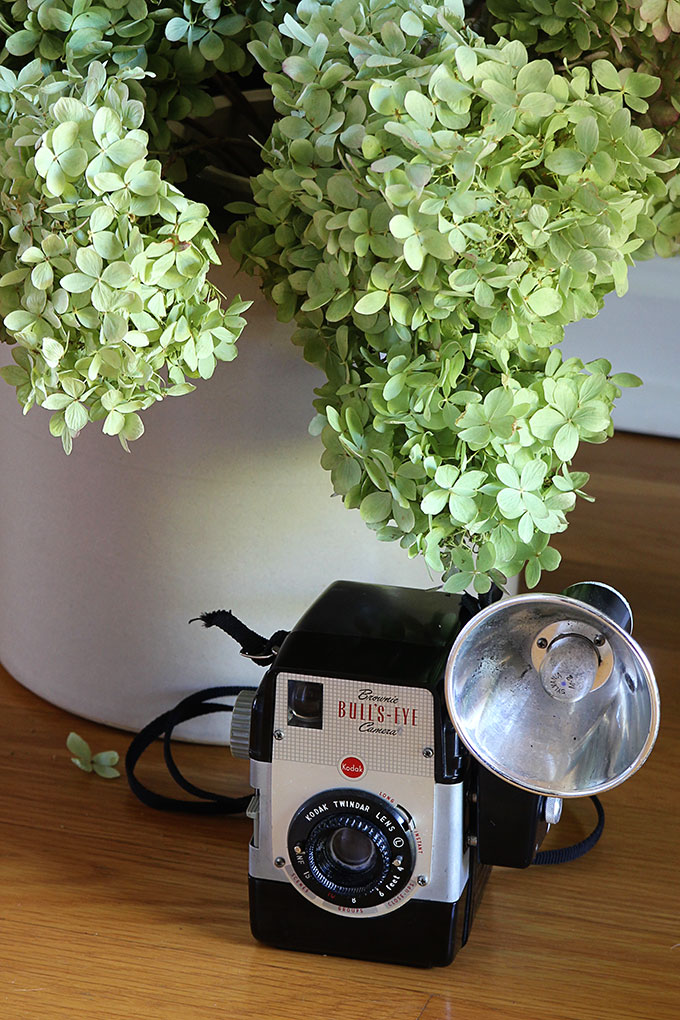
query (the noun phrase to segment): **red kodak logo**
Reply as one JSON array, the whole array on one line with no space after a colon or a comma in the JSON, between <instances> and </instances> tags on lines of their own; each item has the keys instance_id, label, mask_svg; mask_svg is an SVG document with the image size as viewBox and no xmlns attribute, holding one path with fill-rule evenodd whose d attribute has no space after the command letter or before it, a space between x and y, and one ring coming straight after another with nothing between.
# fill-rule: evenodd
<instances>
[{"instance_id":1,"label":"red kodak logo","mask_svg":"<svg viewBox=\"0 0 680 1020\"><path fill-rule=\"evenodd\" d=\"M358 757L352 756L347 756L340 762L340 771L347 779L358 779L364 774L365 770L364 764Z\"/></svg>"}]
</instances>

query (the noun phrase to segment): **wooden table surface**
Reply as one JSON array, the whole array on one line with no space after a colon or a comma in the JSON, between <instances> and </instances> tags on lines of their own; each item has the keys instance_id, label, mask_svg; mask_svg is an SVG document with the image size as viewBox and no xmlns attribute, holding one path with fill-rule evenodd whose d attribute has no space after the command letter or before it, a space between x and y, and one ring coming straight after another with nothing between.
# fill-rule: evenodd
<instances>
[{"instance_id":1,"label":"wooden table surface","mask_svg":"<svg viewBox=\"0 0 680 1020\"><path fill-rule=\"evenodd\" d=\"M596 577L620 587L631 600L636 619L635 633L656 668L662 699L662 731L650 760L629 782L602 797L608 817L604 837L591 855L567 865L518 871L494 869L468 943L450 967L428 971L273 950L253 942L248 926L247 855L251 823L245 819L195 819L152 811L135 800L123 779L108 782L80 772L70 762L64 739L74 728L97 749L126 750L128 735L80 720L44 703L0 673L0 1013L1 1020L172 1020L220 1018L370 1020L506 1020L544 1018L552 1020L676 1020L680 1015L680 895L678 891L680 698L677 669L680 556L676 535L680 517L680 442L621 435L604 447L590 448L578 463L595 471L596 506L581 504L569 531L558 540L565 560L557 575L543 577L542 590L555 591L576 580ZM184 747L177 752L181 764L203 783L234 793L246 789L247 763L233 761L227 749ZM562 823L550 832L546 846L570 843L590 830L594 813L588 801L568 802ZM154 750L141 775L163 789L161 762Z\"/></svg>"}]
</instances>

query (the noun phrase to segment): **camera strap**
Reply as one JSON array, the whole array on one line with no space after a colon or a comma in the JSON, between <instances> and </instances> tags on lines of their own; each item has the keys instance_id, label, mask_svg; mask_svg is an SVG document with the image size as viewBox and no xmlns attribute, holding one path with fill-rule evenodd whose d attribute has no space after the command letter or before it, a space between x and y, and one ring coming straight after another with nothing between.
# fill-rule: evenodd
<instances>
[{"instance_id":1,"label":"camera strap","mask_svg":"<svg viewBox=\"0 0 680 1020\"><path fill-rule=\"evenodd\" d=\"M142 803L156 809L207 815L244 813L252 796L231 797L201 788L185 778L174 760L171 742L175 727L181 723L210 714L232 712L233 706L214 702L218 699L237 695L243 690L256 690L249 686L216 686L190 695L145 726L132 741L126 755L125 764L126 774L130 788ZM206 628L215 626L224 631L241 646L241 654L263 667L271 665L287 632L280 629L267 639L253 631L228 610L217 610L204 613L188 622L202 622ZM143 784L134 772L140 758L153 741L163 736L163 754L168 771L177 785L196 799L192 800L176 798L155 792Z\"/></svg>"},{"instance_id":2,"label":"camera strap","mask_svg":"<svg viewBox=\"0 0 680 1020\"><path fill-rule=\"evenodd\" d=\"M173 757L171 743L174 728L181 723L206 715L233 711L232 705L215 703L215 699L236 695L243 689L256 689L237 686L217 686L190 695L145 726L133 739L126 754L125 767L130 789L143 804L156 809L207 815L244 813L252 796L230 797L203 789L192 783L183 776ZM136 765L144 752L158 737L163 737L163 754L168 771L177 785L197 799L191 800L176 798L155 792L143 784L135 774Z\"/></svg>"},{"instance_id":3,"label":"camera strap","mask_svg":"<svg viewBox=\"0 0 680 1020\"><path fill-rule=\"evenodd\" d=\"M188 623L201 622L207 628L215 626L222 630L235 640L241 647L241 655L250 659L259 665L267 666L272 663L282 643L288 632L284 630L277 631L268 639L263 638L240 621L231 611L223 610L205 612L198 617L192 619Z\"/></svg>"}]
</instances>

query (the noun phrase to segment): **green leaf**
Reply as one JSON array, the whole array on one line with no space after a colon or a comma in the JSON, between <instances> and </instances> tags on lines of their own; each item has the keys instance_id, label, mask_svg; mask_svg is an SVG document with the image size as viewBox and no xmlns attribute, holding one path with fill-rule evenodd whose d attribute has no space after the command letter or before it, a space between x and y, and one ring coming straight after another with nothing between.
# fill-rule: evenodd
<instances>
[{"instance_id":1,"label":"green leaf","mask_svg":"<svg viewBox=\"0 0 680 1020\"><path fill-rule=\"evenodd\" d=\"M546 168L559 175L564 176L579 172L583 167L586 161L585 157L582 153L564 146L557 148L547 156L544 161Z\"/></svg>"},{"instance_id":2,"label":"green leaf","mask_svg":"<svg viewBox=\"0 0 680 1020\"><path fill-rule=\"evenodd\" d=\"M99 277L102 272L103 262L101 257L100 257L93 248L77 248L75 261L78 268L81 272L95 279Z\"/></svg>"},{"instance_id":3,"label":"green leaf","mask_svg":"<svg viewBox=\"0 0 680 1020\"><path fill-rule=\"evenodd\" d=\"M53 278L53 271L51 265L47 261L36 264L31 273L31 281L34 287L40 290L45 290L52 286Z\"/></svg>"},{"instance_id":4,"label":"green leaf","mask_svg":"<svg viewBox=\"0 0 680 1020\"><path fill-rule=\"evenodd\" d=\"M448 490L436 489L424 496L421 502L421 509L423 513L430 515L435 515L441 512L448 502L450 494Z\"/></svg>"},{"instance_id":5,"label":"green leaf","mask_svg":"<svg viewBox=\"0 0 680 1020\"><path fill-rule=\"evenodd\" d=\"M121 413L114 409L108 413L101 430L107 435L117 435L122 431L125 426L125 416Z\"/></svg>"},{"instance_id":6,"label":"green leaf","mask_svg":"<svg viewBox=\"0 0 680 1020\"><path fill-rule=\"evenodd\" d=\"M71 404L72 400L72 397L63 393L55 393L48 395L42 403L42 406L49 410L62 410Z\"/></svg>"},{"instance_id":7,"label":"green leaf","mask_svg":"<svg viewBox=\"0 0 680 1020\"><path fill-rule=\"evenodd\" d=\"M74 180L81 176L88 164L88 156L84 149L78 148L73 148L59 156L59 165L64 174Z\"/></svg>"},{"instance_id":8,"label":"green leaf","mask_svg":"<svg viewBox=\"0 0 680 1020\"><path fill-rule=\"evenodd\" d=\"M384 306L387 300L388 294L384 291L377 290L365 294L356 304L354 310L359 314L369 315L380 311Z\"/></svg>"},{"instance_id":9,"label":"green leaf","mask_svg":"<svg viewBox=\"0 0 680 1020\"><path fill-rule=\"evenodd\" d=\"M544 442L551 443L558 429L563 425L565 420L563 415L553 407L543 407L534 413L529 420L529 426L535 438Z\"/></svg>"},{"instance_id":10,"label":"green leaf","mask_svg":"<svg viewBox=\"0 0 680 1020\"><path fill-rule=\"evenodd\" d=\"M502 462L497 465L496 472L497 476L504 485L513 488L520 488L520 478L514 467L505 462Z\"/></svg>"},{"instance_id":11,"label":"green leaf","mask_svg":"<svg viewBox=\"0 0 680 1020\"><path fill-rule=\"evenodd\" d=\"M362 475L361 468L358 462L351 457L345 456L332 468L331 475L334 491L341 495L345 495L355 486L359 484Z\"/></svg>"},{"instance_id":12,"label":"green leaf","mask_svg":"<svg viewBox=\"0 0 680 1020\"><path fill-rule=\"evenodd\" d=\"M469 496L464 495L460 495L454 491L450 495L448 503L451 516L456 521L467 524L474 520L477 515L477 505L474 499Z\"/></svg>"},{"instance_id":13,"label":"green leaf","mask_svg":"<svg viewBox=\"0 0 680 1020\"><path fill-rule=\"evenodd\" d=\"M209 61L217 61L224 51L224 44L218 35L213 32L208 32L199 43L199 51L204 58Z\"/></svg>"},{"instance_id":14,"label":"green leaf","mask_svg":"<svg viewBox=\"0 0 680 1020\"><path fill-rule=\"evenodd\" d=\"M390 231L394 237L400 240L404 240L413 235L415 231L415 227L409 218L402 214L397 214L391 218L389 225Z\"/></svg>"},{"instance_id":15,"label":"green leaf","mask_svg":"<svg viewBox=\"0 0 680 1020\"><path fill-rule=\"evenodd\" d=\"M7 330L13 333L21 331L25 329L35 321L36 317L33 313L23 309L19 309L7 314L4 318L4 324Z\"/></svg>"},{"instance_id":16,"label":"green leaf","mask_svg":"<svg viewBox=\"0 0 680 1020\"><path fill-rule=\"evenodd\" d=\"M603 59L598 59L593 62L592 67L593 73L596 81L606 89L613 90L621 90L621 84L617 70L610 61Z\"/></svg>"},{"instance_id":17,"label":"green leaf","mask_svg":"<svg viewBox=\"0 0 680 1020\"><path fill-rule=\"evenodd\" d=\"M422 21L418 15L412 11L407 11L401 16L399 24L403 32L412 37L419 38L425 29Z\"/></svg>"},{"instance_id":18,"label":"green leaf","mask_svg":"<svg viewBox=\"0 0 680 1020\"><path fill-rule=\"evenodd\" d=\"M139 196L150 196L157 193L161 185L160 177L152 171L148 170L143 170L136 174L132 179L129 184L130 191Z\"/></svg>"},{"instance_id":19,"label":"green leaf","mask_svg":"<svg viewBox=\"0 0 680 1020\"><path fill-rule=\"evenodd\" d=\"M165 34L167 39L172 42L177 42L184 38L190 26L188 22L178 16L169 20L165 27Z\"/></svg>"},{"instance_id":20,"label":"green leaf","mask_svg":"<svg viewBox=\"0 0 680 1020\"><path fill-rule=\"evenodd\" d=\"M43 339L42 348L42 352L45 359L49 365L56 366L65 353L64 346L54 338L47 337Z\"/></svg>"},{"instance_id":21,"label":"green leaf","mask_svg":"<svg viewBox=\"0 0 680 1020\"><path fill-rule=\"evenodd\" d=\"M496 551L492 543L489 542L482 546L477 556L476 566L479 571L485 572L491 569L494 565L496 561Z\"/></svg>"},{"instance_id":22,"label":"green leaf","mask_svg":"<svg viewBox=\"0 0 680 1020\"><path fill-rule=\"evenodd\" d=\"M111 261L117 259L122 255L124 250L121 242L115 234L105 230L100 231L102 232L93 233L92 240L92 245L96 253L103 259L107 261Z\"/></svg>"},{"instance_id":23,"label":"green leaf","mask_svg":"<svg viewBox=\"0 0 680 1020\"><path fill-rule=\"evenodd\" d=\"M87 276L81 273L70 273L60 279L60 286L69 293L83 293L91 289L96 281L91 276Z\"/></svg>"},{"instance_id":24,"label":"green leaf","mask_svg":"<svg viewBox=\"0 0 680 1020\"><path fill-rule=\"evenodd\" d=\"M543 205L533 204L529 210L528 215L528 219L533 225L539 229L543 229L549 218L549 214L547 209Z\"/></svg>"},{"instance_id":25,"label":"green leaf","mask_svg":"<svg viewBox=\"0 0 680 1020\"><path fill-rule=\"evenodd\" d=\"M541 573L541 566L537 557L531 557L528 561L525 570L525 581L528 588L531 589L535 588L540 579Z\"/></svg>"},{"instance_id":26,"label":"green leaf","mask_svg":"<svg viewBox=\"0 0 680 1020\"><path fill-rule=\"evenodd\" d=\"M36 32L25 29L10 35L6 42L7 51L15 56L23 56L33 51L39 41L40 37Z\"/></svg>"},{"instance_id":27,"label":"green leaf","mask_svg":"<svg viewBox=\"0 0 680 1020\"><path fill-rule=\"evenodd\" d=\"M607 407L603 402L597 401L592 401L576 409L573 414L572 419L577 428L585 433L597 433L606 430L610 423L610 415Z\"/></svg>"},{"instance_id":28,"label":"green leaf","mask_svg":"<svg viewBox=\"0 0 680 1020\"><path fill-rule=\"evenodd\" d=\"M518 70L516 81L516 89L520 94L531 93L544 93L547 89L555 75L554 66L546 59L530 61Z\"/></svg>"},{"instance_id":29,"label":"green leaf","mask_svg":"<svg viewBox=\"0 0 680 1020\"><path fill-rule=\"evenodd\" d=\"M141 139L132 138L128 137L123 139L117 140L107 147L106 152L106 157L120 167L126 168L136 161L145 158L147 151L146 146Z\"/></svg>"},{"instance_id":30,"label":"green leaf","mask_svg":"<svg viewBox=\"0 0 680 1020\"><path fill-rule=\"evenodd\" d=\"M460 474L460 470L457 465L449 464L444 464L437 468L434 478L436 484L441 488L446 490L450 490L456 482Z\"/></svg>"},{"instance_id":31,"label":"green leaf","mask_svg":"<svg viewBox=\"0 0 680 1020\"><path fill-rule=\"evenodd\" d=\"M95 773L102 778L111 779L120 777L120 772L116 769L106 765L95 763L93 759L92 768Z\"/></svg>"},{"instance_id":32,"label":"green leaf","mask_svg":"<svg viewBox=\"0 0 680 1020\"><path fill-rule=\"evenodd\" d=\"M94 235L101 231L105 231L115 219L114 211L108 206L104 205L99 205L92 213L90 217L90 228Z\"/></svg>"},{"instance_id":33,"label":"green leaf","mask_svg":"<svg viewBox=\"0 0 680 1020\"><path fill-rule=\"evenodd\" d=\"M474 575L472 571L458 571L449 577L445 582L443 588L444 592L459 594L465 591L473 581Z\"/></svg>"},{"instance_id":34,"label":"green leaf","mask_svg":"<svg viewBox=\"0 0 680 1020\"><path fill-rule=\"evenodd\" d=\"M138 348L149 346L149 339L143 331L139 330L129 330L123 338L126 343L133 347ZM184 350L193 339L190 337Z\"/></svg>"},{"instance_id":35,"label":"green leaf","mask_svg":"<svg viewBox=\"0 0 680 1020\"><path fill-rule=\"evenodd\" d=\"M74 401L66 407L64 415L66 424L72 431L77 432L81 430L87 423L89 419L88 411L84 405L76 401Z\"/></svg>"},{"instance_id":36,"label":"green leaf","mask_svg":"<svg viewBox=\"0 0 680 1020\"><path fill-rule=\"evenodd\" d=\"M540 460L532 460L527 463L522 470L520 483L522 489L532 491L539 490L543 485L548 469L548 465Z\"/></svg>"},{"instance_id":37,"label":"green leaf","mask_svg":"<svg viewBox=\"0 0 680 1020\"><path fill-rule=\"evenodd\" d=\"M424 252L420 241L415 234L406 239L403 250L405 261L412 270L417 271L422 268L424 260Z\"/></svg>"},{"instance_id":38,"label":"green leaf","mask_svg":"<svg viewBox=\"0 0 680 1020\"><path fill-rule=\"evenodd\" d=\"M386 492L373 492L365 497L361 502L359 509L362 519L367 523L379 523L387 519L391 516L392 506L392 497L390 493Z\"/></svg>"},{"instance_id":39,"label":"green leaf","mask_svg":"<svg viewBox=\"0 0 680 1020\"><path fill-rule=\"evenodd\" d=\"M130 285L134 275L132 270L129 264L123 261L117 261L108 265L103 272L101 278L104 283L116 289L124 288Z\"/></svg>"},{"instance_id":40,"label":"green leaf","mask_svg":"<svg viewBox=\"0 0 680 1020\"><path fill-rule=\"evenodd\" d=\"M556 100L552 95L542 92L532 92L524 95L519 104L519 108L525 115L529 114L533 118L543 118L548 117L554 112L556 105Z\"/></svg>"},{"instance_id":41,"label":"green leaf","mask_svg":"<svg viewBox=\"0 0 680 1020\"><path fill-rule=\"evenodd\" d=\"M561 309L563 302L562 298L559 292L549 287L539 287L530 294L526 300L533 312L541 316L546 316L555 313Z\"/></svg>"},{"instance_id":42,"label":"green leaf","mask_svg":"<svg viewBox=\"0 0 680 1020\"><path fill-rule=\"evenodd\" d=\"M68 736L66 742L67 749L78 758L84 761L90 761L92 756L89 744L81 737L76 733L72 731Z\"/></svg>"},{"instance_id":43,"label":"green leaf","mask_svg":"<svg viewBox=\"0 0 680 1020\"><path fill-rule=\"evenodd\" d=\"M658 89L661 82L658 77L640 72L633 71L625 77L624 86L624 91L634 96L645 98L654 95Z\"/></svg>"},{"instance_id":44,"label":"green leaf","mask_svg":"<svg viewBox=\"0 0 680 1020\"><path fill-rule=\"evenodd\" d=\"M404 106L408 114L422 127L428 129L433 125L435 118L434 106L430 100L419 92L413 90L406 93L404 100Z\"/></svg>"},{"instance_id":45,"label":"green leaf","mask_svg":"<svg viewBox=\"0 0 680 1020\"><path fill-rule=\"evenodd\" d=\"M501 490L497 496L497 502L502 514L509 519L514 519L520 517L524 512L524 507L521 498L521 494L515 489L506 488Z\"/></svg>"},{"instance_id":46,"label":"green leaf","mask_svg":"<svg viewBox=\"0 0 680 1020\"><path fill-rule=\"evenodd\" d=\"M473 580L473 589L479 594L486 594L490 589L492 584L492 580L488 575L481 573L475 573Z\"/></svg>"},{"instance_id":47,"label":"green leaf","mask_svg":"<svg viewBox=\"0 0 680 1020\"><path fill-rule=\"evenodd\" d=\"M572 423L566 422L556 433L553 444L556 455L563 461L570 461L573 457L578 447L579 439L578 429Z\"/></svg>"},{"instance_id":48,"label":"green leaf","mask_svg":"<svg viewBox=\"0 0 680 1020\"><path fill-rule=\"evenodd\" d=\"M328 196L334 204L339 206L344 209L354 209L358 204L358 195L350 177L346 172L339 172L330 177L326 185Z\"/></svg>"},{"instance_id":49,"label":"green leaf","mask_svg":"<svg viewBox=\"0 0 680 1020\"><path fill-rule=\"evenodd\" d=\"M26 384L29 379L28 373L17 365L9 365L0 367L0 377L11 386L18 387Z\"/></svg>"},{"instance_id":50,"label":"green leaf","mask_svg":"<svg viewBox=\"0 0 680 1020\"><path fill-rule=\"evenodd\" d=\"M558 550L547 546L540 554L540 561L543 569L550 571L556 570L559 566L562 558Z\"/></svg>"},{"instance_id":51,"label":"green leaf","mask_svg":"<svg viewBox=\"0 0 680 1020\"><path fill-rule=\"evenodd\" d=\"M638 387L643 385L643 380L637 376L630 373L616 373L610 377L610 381L615 385L621 387Z\"/></svg>"},{"instance_id":52,"label":"green leaf","mask_svg":"<svg viewBox=\"0 0 680 1020\"><path fill-rule=\"evenodd\" d=\"M678 33L680 32L680 0L668 0L668 5L666 11L666 15L669 26L673 32Z\"/></svg>"},{"instance_id":53,"label":"green leaf","mask_svg":"<svg viewBox=\"0 0 680 1020\"><path fill-rule=\"evenodd\" d=\"M461 75L466 81L472 77L477 66L477 56L475 50L467 46L458 46L455 51L455 60Z\"/></svg>"},{"instance_id":54,"label":"green leaf","mask_svg":"<svg viewBox=\"0 0 680 1020\"><path fill-rule=\"evenodd\" d=\"M122 178L118 174L111 172L102 172L94 175L93 182L96 188L103 192L114 192L122 189L126 186Z\"/></svg>"},{"instance_id":55,"label":"green leaf","mask_svg":"<svg viewBox=\"0 0 680 1020\"><path fill-rule=\"evenodd\" d=\"M592 116L588 116L579 121L574 130L575 138L581 152L587 154L591 154L595 152L598 147L599 141L599 131L596 119Z\"/></svg>"},{"instance_id":56,"label":"green leaf","mask_svg":"<svg viewBox=\"0 0 680 1020\"><path fill-rule=\"evenodd\" d=\"M66 176L57 162L53 162L48 171L46 177L46 187L52 196L57 197L62 194L67 184Z\"/></svg>"},{"instance_id":57,"label":"green leaf","mask_svg":"<svg viewBox=\"0 0 680 1020\"><path fill-rule=\"evenodd\" d=\"M317 70L311 62L302 56L290 56L285 59L281 66L284 73L294 81L304 84L308 84L314 81L317 75Z\"/></svg>"}]
</instances>

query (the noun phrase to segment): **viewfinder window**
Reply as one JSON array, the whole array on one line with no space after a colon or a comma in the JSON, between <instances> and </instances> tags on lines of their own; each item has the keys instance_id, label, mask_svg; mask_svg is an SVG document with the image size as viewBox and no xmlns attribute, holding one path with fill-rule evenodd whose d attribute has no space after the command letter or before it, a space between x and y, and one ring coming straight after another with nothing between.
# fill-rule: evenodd
<instances>
[{"instance_id":1,"label":"viewfinder window","mask_svg":"<svg viewBox=\"0 0 680 1020\"><path fill-rule=\"evenodd\" d=\"M288 725L306 728L323 729L323 685L317 682L288 679Z\"/></svg>"}]
</instances>

